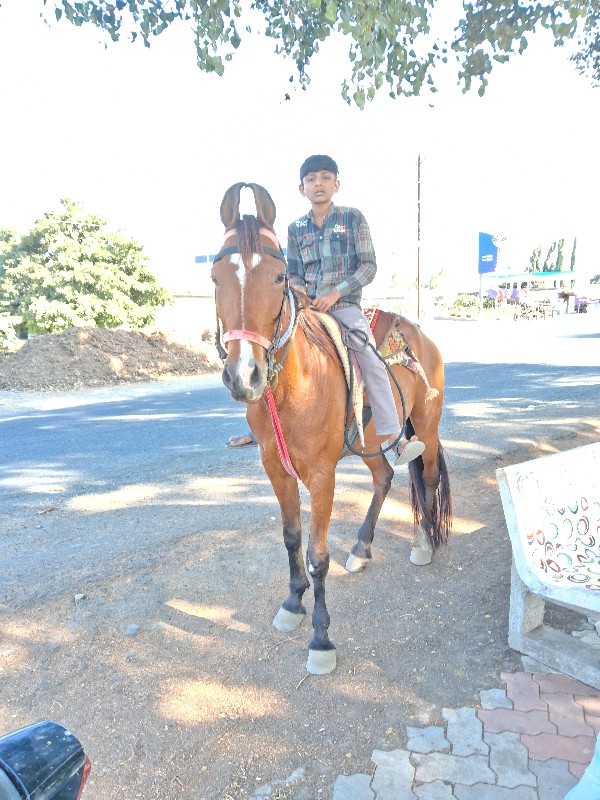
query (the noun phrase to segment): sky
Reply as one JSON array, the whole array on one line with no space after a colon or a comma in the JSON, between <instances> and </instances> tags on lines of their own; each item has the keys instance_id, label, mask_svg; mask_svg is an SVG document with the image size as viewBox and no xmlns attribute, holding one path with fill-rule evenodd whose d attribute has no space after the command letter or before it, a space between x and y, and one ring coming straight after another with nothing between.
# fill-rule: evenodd
<instances>
[{"instance_id":1,"label":"sky","mask_svg":"<svg viewBox=\"0 0 600 800\"><path fill-rule=\"evenodd\" d=\"M597 241L598 218L600 91L576 73L564 49L554 48L545 31L533 39L524 55L496 68L483 99L474 91L464 95L456 84L457 67L441 75L438 95L392 100L383 92L362 111L343 102L340 86L347 72L347 44L339 39L326 44L311 63L311 86L284 99L294 65L273 53L274 43L258 35L245 39L221 78L198 71L192 34L183 24L159 36L149 49L126 41L105 45L99 30L40 20L42 0L2 0L0 7L0 86L2 102L0 129L0 226L27 230L45 211L57 209L60 196L73 198L143 245L158 278L174 291L186 291L206 277L194 256L218 251L223 236L218 207L227 188L240 180L265 185L277 205L276 231L284 245L288 223L309 209L298 190L300 163L313 152L329 153L339 163L341 187L335 202L360 208L369 222L378 258L378 287L410 286L444 270L445 281L458 290L477 290L478 231L506 236L500 255L507 269L522 271L534 247L565 238L567 258L576 235L579 273L583 279L600 272ZM417 266L417 162L421 157L421 254ZM456 7L456 0L444 0L444 14Z\"/></svg>"}]
</instances>

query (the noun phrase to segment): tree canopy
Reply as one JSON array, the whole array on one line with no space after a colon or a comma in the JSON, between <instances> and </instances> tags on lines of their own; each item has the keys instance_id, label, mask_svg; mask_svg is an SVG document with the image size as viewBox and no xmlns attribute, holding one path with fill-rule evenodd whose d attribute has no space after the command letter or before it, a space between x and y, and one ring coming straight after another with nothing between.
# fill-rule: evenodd
<instances>
[{"instance_id":1,"label":"tree canopy","mask_svg":"<svg viewBox=\"0 0 600 800\"><path fill-rule=\"evenodd\" d=\"M578 70L596 85L600 84L600 0L477 0L463 3L462 15L445 38L432 35L432 21L444 0L246 0L43 0L44 13L80 26L87 22L104 30L114 42L125 36L145 44L177 22L185 22L192 30L200 70L221 74L244 37L260 31L274 40L276 52L292 58L296 69L290 80L304 88L309 82L310 61L330 34L338 32L348 37L350 73L342 85L342 96L361 107L384 87L392 97L419 95L424 88L436 92L435 67L453 57L458 64L458 82L466 92L475 82L483 95L494 64L504 62L527 49L529 38L540 29L549 29L557 46L574 39L577 47L572 57Z\"/></svg>"},{"instance_id":2,"label":"tree canopy","mask_svg":"<svg viewBox=\"0 0 600 800\"><path fill-rule=\"evenodd\" d=\"M73 326L94 325L98 327L144 327L152 322L157 308L170 300L167 291L158 284L154 275L148 270L146 257L142 253L142 247L121 234L109 232L105 221L87 212L72 200L62 199L60 213L46 212L23 237L12 231L0 230L0 310L21 319L20 327L27 333L48 333L60 331Z\"/></svg>"}]
</instances>

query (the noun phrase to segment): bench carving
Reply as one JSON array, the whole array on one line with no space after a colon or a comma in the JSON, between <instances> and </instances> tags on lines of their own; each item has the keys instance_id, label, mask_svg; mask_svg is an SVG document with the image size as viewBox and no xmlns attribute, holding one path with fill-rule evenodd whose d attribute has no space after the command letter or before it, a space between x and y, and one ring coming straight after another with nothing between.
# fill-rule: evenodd
<instances>
[{"instance_id":1,"label":"bench carving","mask_svg":"<svg viewBox=\"0 0 600 800\"><path fill-rule=\"evenodd\" d=\"M576 609L587 615L597 612L600 619L600 442L499 469L496 474L512 549L511 594L509 620L509 644L512 648L589 685L600 689L600 650L544 624L545 601L550 600Z\"/></svg>"}]
</instances>

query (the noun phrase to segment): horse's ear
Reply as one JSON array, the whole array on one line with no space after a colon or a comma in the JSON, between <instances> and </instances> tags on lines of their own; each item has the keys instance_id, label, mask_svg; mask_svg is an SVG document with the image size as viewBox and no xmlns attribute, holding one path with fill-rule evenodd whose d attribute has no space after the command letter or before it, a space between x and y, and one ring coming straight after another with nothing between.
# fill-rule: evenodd
<instances>
[{"instance_id":1,"label":"horse's ear","mask_svg":"<svg viewBox=\"0 0 600 800\"><path fill-rule=\"evenodd\" d=\"M225 193L220 208L220 216L226 230L230 230L236 227L240 219L239 207L240 203L240 193L242 188L246 186L246 182L240 182L230 187Z\"/></svg>"},{"instance_id":2,"label":"horse's ear","mask_svg":"<svg viewBox=\"0 0 600 800\"><path fill-rule=\"evenodd\" d=\"M257 219L260 225L273 229L276 216L276 207L268 191L263 187L254 183L246 184L253 190L257 213Z\"/></svg>"}]
</instances>

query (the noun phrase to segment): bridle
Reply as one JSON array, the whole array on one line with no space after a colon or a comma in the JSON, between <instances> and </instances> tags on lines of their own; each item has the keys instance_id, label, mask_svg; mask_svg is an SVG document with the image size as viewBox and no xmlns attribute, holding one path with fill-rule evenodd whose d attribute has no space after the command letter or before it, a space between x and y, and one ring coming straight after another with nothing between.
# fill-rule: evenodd
<instances>
[{"instance_id":1,"label":"bridle","mask_svg":"<svg viewBox=\"0 0 600 800\"><path fill-rule=\"evenodd\" d=\"M281 261L285 266L285 273L282 300L272 341L257 332L239 329L231 329L221 334L221 322L217 313L215 342L220 358L224 361L227 356L227 351L222 345L232 340L244 340L258 344L264 348L267 354L267 384L272 382L276 385L277 375L283 366L283 362L290 346L298 323L298 318L295 298L290 286L286 260L275 234L267 228L261 227L259 233L268 238L277 245L277 249L269 246L263 246L261 251ZM223 246L214 258L215 263L227 255L241 254L239 247L235 246ZM289 305L290 317L286 330L281 334L283 313L286 299ZM238 233L234 228L225 233L224 241ZM275 356L284 347L286 348L277 363Z\"/></svg>"},{"instance_id":2,"label":"bridle","mask_svg":"<svg viewBox=\"0 0 600 800\"><path fill-rule=\"evenodd\" d=\"M226 331L221 336L219 316L217 312L215 341L220 357L224 362L228 353L222 345L234 340L244 340L260 344L267 352L267 379L264 391L281 463L287 473L297 479L301 479L291 460L284 437L276 407L273 392L277 384L278 375L282 368L293 339L299 320L295 298L291 289L286 261L277 239L271 230L261 227L259 233L269 238L277 245L277 249L267 246L262 246L262 251L283 262L285 266L284 283L281 304L272 341L253 331L234 329ZM237 246L228 246L221 249L214 259L214 263L229 254L242 254ZM290 317L286 330L281 335L282 320L286 299L289 305ZM238 232L234 229L225 232L225 241ZM276 362L276 354L282 350L279 360Z\"/></svg>"}]
</instances>

